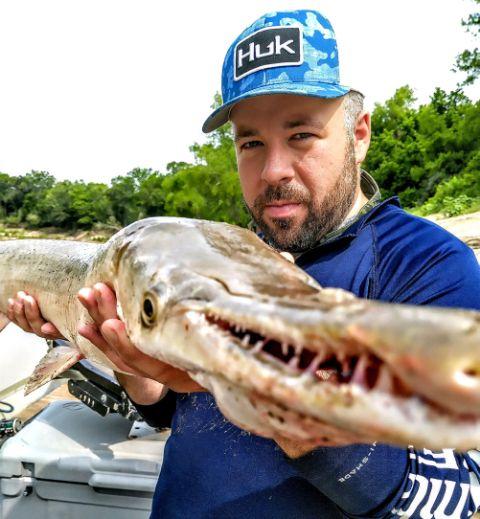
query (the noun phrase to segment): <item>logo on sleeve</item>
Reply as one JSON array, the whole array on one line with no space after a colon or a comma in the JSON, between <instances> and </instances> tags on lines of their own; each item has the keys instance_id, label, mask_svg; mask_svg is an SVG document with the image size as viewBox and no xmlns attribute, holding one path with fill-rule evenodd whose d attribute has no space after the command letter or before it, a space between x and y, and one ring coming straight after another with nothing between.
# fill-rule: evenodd
<instances>
[{"instance_id":1,"label":"logo on sleeve","mask_svg":"<svg viewBox=\"0 0 480 519\"><path fill-rule=\"evenodd\" d=\"M235 46L234 59L234 79L238 80L251 73L263 69L288 65L299 65L303 63L302 33L300 27L269 27L260 30L242 40Z\"/></svg>"}]
</instances>

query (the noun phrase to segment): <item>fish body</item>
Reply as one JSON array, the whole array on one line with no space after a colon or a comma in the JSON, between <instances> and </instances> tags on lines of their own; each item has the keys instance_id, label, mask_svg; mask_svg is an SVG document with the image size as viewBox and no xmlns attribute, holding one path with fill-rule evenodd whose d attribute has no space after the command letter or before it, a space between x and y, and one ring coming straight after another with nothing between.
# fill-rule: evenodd
<instances>
[{"instance_id":1,"label":"fish body","mask_svg":"<svg viewBox=\"0 0 480 519\"><path fill-rule=\"evenodd\" d=\"M238 426L265 437L282 436L289 439L327 445L374 441L419 447L468 449L480 445L480 312L390 304L360 299L343 290L324 288L249 231L228 224L189 219L160 217L141 220L123 229L103 245L59 241L33 240L0 243L0 312L6 312L7 299L22 289L37 298L43 316L53 323L76 348L53 353L37 368L27 389L32 390L62 372L83 356L111 369L117 369L95 346L77 333L78 324L92 321L75 296L80 288L104 281L115 289L120 313L131 341L144 353L187 371L191 377L212 392L222 412Z\"/></svg>"}]
</instances>

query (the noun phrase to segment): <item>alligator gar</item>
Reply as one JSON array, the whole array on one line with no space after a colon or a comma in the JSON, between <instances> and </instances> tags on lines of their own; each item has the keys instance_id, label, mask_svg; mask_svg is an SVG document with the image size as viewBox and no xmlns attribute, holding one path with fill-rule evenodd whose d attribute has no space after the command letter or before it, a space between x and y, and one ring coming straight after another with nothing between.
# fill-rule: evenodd
<instances>
[{"instance_id":1,"label":"alligator gar","mask_svg":"<svg viewBox=\"0 0 480 519\"><path fill-rule=\"evenodd\" d=\"M329 445L373 441L435 449L448 447L465 450L480 445L480 312L383 303L360 299L343 290L320 287L312 278L245 229L227 224L188 219L159 217L141 220L118 232L105 245L51 240L21 240L0 243L0 312L6 312L8 298L22 290L36 297L44 317L53 323L71 343L73 348L53 349L36 371L27 387L28 392L58 375L83 357L117 370L105 355L77 332L78 325L92 321L75 296L80 288L103 281L116 289L119 314L133 343L144 353L187 371L191 377L211 392L224 415L235 424L255 434Z\"/></svg>"}]
</instances>

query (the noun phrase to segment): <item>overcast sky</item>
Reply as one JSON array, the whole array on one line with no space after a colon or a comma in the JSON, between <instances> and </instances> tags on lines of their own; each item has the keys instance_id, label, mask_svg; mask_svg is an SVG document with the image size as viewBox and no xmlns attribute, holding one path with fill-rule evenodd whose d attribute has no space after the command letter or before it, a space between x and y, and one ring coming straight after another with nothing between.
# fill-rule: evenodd
<instances>
[{"instance_id":1,"label":"overcast sky","mask_svg":"<svg viewBox=\"0 0 480 519\"><path fill-rule=\"evenodd\" d=\"M128 0L0 0L0 171L12 174L23 174L33 169L49 171L59 179L79 179L105 182L136 167L147 167L163 171L169 161L192 160L188 148L194 141L203 142L201 126L210 109L214 93L220 90L221 66L226 48L244 28L265 12L293 8L316 8L330 19L337 34L342 82L365 92L368 108L391 97L397 87L407 83L414 88L419 101L426 102L436 86L452 90L459 78L450 70L458 53L475 45L461 26L461 18L473 11L475 4L470 0L365 0L361 2L350 0L295 1L289 0L195 1ZM466 90L472 99L480 98L479 87Z\"/></svg>"}]
</instances>

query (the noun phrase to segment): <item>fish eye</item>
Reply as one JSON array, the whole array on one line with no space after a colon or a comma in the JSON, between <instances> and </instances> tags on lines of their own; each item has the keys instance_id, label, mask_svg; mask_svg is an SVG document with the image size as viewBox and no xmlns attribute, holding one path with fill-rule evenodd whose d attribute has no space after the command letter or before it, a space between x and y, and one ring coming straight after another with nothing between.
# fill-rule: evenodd
<instances>
[{"instance_id":1,"label":"fish eye","mask_svg":"<svg viewBox=\"0 0 480 519\"><path fill-rule=\"evenodd\" d=\"M148 293L144 295L141 314L141 321L145 326L150 327L154 324L157 318L157 308L156 299L152 294Z\"/></svg>"}]
</instances>

